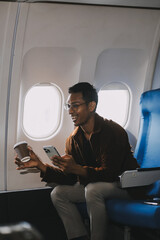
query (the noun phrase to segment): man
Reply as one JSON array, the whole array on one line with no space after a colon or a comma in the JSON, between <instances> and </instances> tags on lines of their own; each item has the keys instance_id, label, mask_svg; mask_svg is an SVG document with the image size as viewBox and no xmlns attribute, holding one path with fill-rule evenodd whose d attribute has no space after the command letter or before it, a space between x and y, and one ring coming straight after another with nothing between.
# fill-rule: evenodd
<instances>
[{"instance_id":1,"label":"man","mask_svg":"<svg viewBox=\"0 0 160 240\"><path fill-rule=\"evenodd\" d=\"M52 161L58 168L48 165L43 163L35 153L30 149L31 160L27 163L23 163L16 157L17 169L22 169L28 167L37 167L41 172L42 181L51 182L55 182L57 185L53 190L51 194L52 201L56 209L64 224L68 239L87 240L89 237L80 215L75 205L76 202L86 202L87 206L88 214L90 218L90 240L107 240L107 212L105 206L105 200L109 198L131 198L127 191L119 187L119 176L126 170L137 169L138 165L136 160L133 156L128 140L128 136L123 128L111 120L104 119L95 112L98 100L97 92L93 86L86 82L81 82L69 88L69 97L66 105L75 127L73 132L66 141L66 155L61 157L57 156L52 156Z\"/></svg>"}]
</instances>

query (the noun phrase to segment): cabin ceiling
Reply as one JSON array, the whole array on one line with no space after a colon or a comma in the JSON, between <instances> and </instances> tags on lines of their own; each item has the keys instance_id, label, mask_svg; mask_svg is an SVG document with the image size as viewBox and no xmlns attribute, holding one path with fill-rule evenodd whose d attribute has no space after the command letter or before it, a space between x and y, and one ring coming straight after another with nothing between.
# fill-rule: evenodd
<instances>
[{"instance_id":1,"label":"cabin ceiling","mask_svg":"<svg viewBox=\"0 0 160 240\"><path fill-rule=\"evenodd\" d=\"M28 2L32 3L37 2L45 2L65 3L82 4L88 4L105 5L119 6L132 7L149 8L160 8L160 0L55 0L57 1L51 0L4 0L2 1L19 2Z\"/></svg>"}]
</instances>

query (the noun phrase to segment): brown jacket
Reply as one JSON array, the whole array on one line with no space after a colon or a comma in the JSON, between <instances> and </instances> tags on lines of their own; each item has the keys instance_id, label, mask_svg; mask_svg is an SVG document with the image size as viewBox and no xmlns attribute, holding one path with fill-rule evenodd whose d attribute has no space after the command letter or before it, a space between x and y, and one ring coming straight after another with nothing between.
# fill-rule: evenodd
<instances>
[{"instance_id":1,"label":"brown jacket","mask_svg":"<svg viewBox=\"0 0 160 240\"><path fill-rule=\"evenodd\" d=\"M97 114L95 114L95 124L94 131L90 139L90 144L96 159L97 167L91 167L87 166L83 157L82 129L80 127L76 127L72 134L68 138L66 141L66 154L72 155L76 162L82 166L87 169L87 177L80 177L73 174L65 174L61 171L52 167L48 166L45 176L41 176L43 177L42 181L51 182L55 182L59 184L73 184L78 181L80 181L80 183L85 185L91 182L113 182L118 180L118 176L122 174L126 170L136 169L139 166L136 160L133 156L129 142L127 134L121 126L114 122L110 120L104 119Z\"/></svg>"}]
</instances>

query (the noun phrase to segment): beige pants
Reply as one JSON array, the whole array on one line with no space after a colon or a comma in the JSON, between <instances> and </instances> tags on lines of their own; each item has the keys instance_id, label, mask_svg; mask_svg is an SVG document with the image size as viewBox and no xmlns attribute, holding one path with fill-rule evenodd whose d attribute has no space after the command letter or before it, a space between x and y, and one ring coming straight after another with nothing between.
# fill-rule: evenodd
<instances>
[{"instance_id":1,"label":"beige pants","mask_svg":"<svg viewBox=\"0 0 160 240\"><path fill-rule=\"evenodd\" d=\"M105 205L105 200L111 198L129 199L130 198L126 190L119 188L119 184L116 182L112 183L102 182L98 182L96 183L90 183L85 187L78 183L72 186L66 185L59 185L55 187L51 193L51 198L54 205L59 215L63 222L67 235L68 239L70 239L82 236L87 235L87 231L83 221L79 212L76 207L75 203L80 202L86 202L88 214L90 219L90 232L91 240L107 240L107 222L108 224L107 211Z\"/></svg>"}]
</instances>

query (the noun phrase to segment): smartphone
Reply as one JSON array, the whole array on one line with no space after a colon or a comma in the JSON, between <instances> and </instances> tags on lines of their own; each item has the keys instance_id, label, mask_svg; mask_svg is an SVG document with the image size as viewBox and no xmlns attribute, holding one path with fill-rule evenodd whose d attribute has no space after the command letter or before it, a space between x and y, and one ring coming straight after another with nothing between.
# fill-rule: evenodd
<instances>
[{"instance_id":1,"label":"smartphone","mask_svg":"<svg viewBox=\"0 0 160 240\"><path fill-rule=\"evenodd\" d=\"M43 146L43 148L49 158L49 159L53 156L55 155L60 156L59 152L57 150L54 146L48 145L50 146Z\"/></svg>"}]
</instances>

